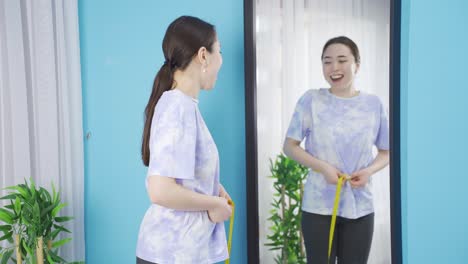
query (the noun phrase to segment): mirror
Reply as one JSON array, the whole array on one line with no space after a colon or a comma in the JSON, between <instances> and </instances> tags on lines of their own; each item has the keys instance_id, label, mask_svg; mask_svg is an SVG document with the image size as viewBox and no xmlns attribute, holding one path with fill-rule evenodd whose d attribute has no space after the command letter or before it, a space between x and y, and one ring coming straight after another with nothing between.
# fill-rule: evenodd
<instances>
[{"instance_id":1,"label":"mirror","mask_svg":"<svg viewBox=\"0 0 468 264\"><path fill-rule=\"evenodd\" d=\"M273 162L281 152L284 140L299 98L310 89L330 88L330 84L326 81L322 72L322 49L327 40L339 36L347 36L355 42L359 49L361 60L355 83L357 90L365 93L377 95L382 103L390 121L390 165L372 176L372 189L375 215L373 237L368 263L401 263L401 221L399 172L399 45L400 1L391 0L359 0L347 1L311 0L297 1L265 0L247 1L243 2L245 7L245 45L247 173L248 253L249 263L274 263L274 257L279 254L265 245L270 242L267 238L271 233L272 222L268 220L274 195L273 180L270 176L270 158ZM375 147L374 157L377 151Z\"/></svg>"}]
</instances>

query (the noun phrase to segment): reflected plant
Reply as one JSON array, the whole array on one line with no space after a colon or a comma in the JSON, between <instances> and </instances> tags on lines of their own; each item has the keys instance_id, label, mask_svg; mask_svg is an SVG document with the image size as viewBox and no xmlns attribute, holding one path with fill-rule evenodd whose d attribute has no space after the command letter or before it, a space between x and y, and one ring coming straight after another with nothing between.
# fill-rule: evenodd
<instances>
[{"instance_id":1,"label":"reflected plant","mask_svg":"<svg viewBox=\"0 0 468 264\"><path fill-rule=\"evenodd\" d=\"M281 153L274 162L270 158L270 168L271 176L274 180L273 186L275 191L273 201L271 204L273 208L270 211L271 216L267 219L273 224L269 227L273 233L266 238L270 241L265 244L273 251L280 250L280 254L275 257L275 262L279 264L306 264L306 257L302 232L301 227L301 209L303 189L303 184L308 173L308 169Z\"/></svg>"}]
</instances>

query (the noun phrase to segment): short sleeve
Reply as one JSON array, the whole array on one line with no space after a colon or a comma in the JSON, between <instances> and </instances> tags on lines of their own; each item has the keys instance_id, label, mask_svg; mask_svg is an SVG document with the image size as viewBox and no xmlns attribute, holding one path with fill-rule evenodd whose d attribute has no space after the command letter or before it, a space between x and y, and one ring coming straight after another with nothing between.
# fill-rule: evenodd
<instances>
[{"instance_id":1,"label":"short sleeve","mask_svg":"<svg viewBox=\"0 0 468 264\"><path fill-rule=\"evenodd\" d=\"M196 111L194 107L188 107L191 105L184 105L179 102L174 102L165 109L157 108L152 121L150 141L150 160L148 170L148 176L155 175L164 176L179 179L194 179L196 142Z\"/></svg>"},{"instance_id":2,"label":"short sleeve","mask_svg":"<svg viewBox=\"0 0 468 264\"><path fill-rule=\"evenodd\" d=\"M287 132L286 137L299 141L302 141L308 134L310 130L311 122L311 92L309 91L304 94L298 101L293 115L290 122Z\"/></svg>"},{"instance_id":3,"label":"short sleeve","mask_svg":"<svg viewBox=\"0 0 468 264\"><path fill-rule=\"evenodd\" d=\"M379 120L380 122L378 132L375 143L376 147L380 150L389 150L389 122L387 113L381 101L379 99Z\"/></svg>"}]
</instances>

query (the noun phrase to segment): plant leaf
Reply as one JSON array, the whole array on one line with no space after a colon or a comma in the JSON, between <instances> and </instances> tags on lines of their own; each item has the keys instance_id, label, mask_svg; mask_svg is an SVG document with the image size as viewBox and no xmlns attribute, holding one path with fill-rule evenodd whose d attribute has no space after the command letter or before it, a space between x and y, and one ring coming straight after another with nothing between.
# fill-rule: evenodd
<instances>
[{"instance_id":1,"label":"plant leaf","mask_svg":"<svg viewBox=\"0 0 468 264\"><path fill-rule=\"evenodd\" d=\"M34 256L34 255L30 247L27 245L25 240L22 240L22 244L24 249L25 249L29 256Z\"/></svg>"},{"instance_id":2,"label":"plant leaf","mask_svg":"<svg viewBox=\"0 0 468 264\"><path fill-rule=\"evenodd\" d=\"M21 185L17 185L15 186L11 186L4 189L7 189L14 190L18 192L19 194L25 198L29 198L30 196L29 192L28 192L27 188L26 188Z\"/></svg>"},{"instance_id":3,"label":"plant leaf","mask_svg":"<svg viewBox=\"0 0 468 264\"><path fill-rule=\"evenodd\" d=\"M67 229L63 226L56 224L52 225L56 228L61 230L62 231L69 233L71 233L71 231Z\"/></svg>"},{"instance_id":4,"label":"plant leaf","mask_svg":"<svg viewBox=\"0 0 468 264\"><path fill-rule=\"evenodd\" d=\"M55 262L64 263L66 263L66 261L62 258L58 256L55 252L51 251L48 252L52 258Z\"/></svg>"},{"instance_id":5,"label":"plant leaf","mask_svg":"<svg viewBox=\"0 0 468 264\"><path fill-rule=\"evenodd\" d=\"M1 260L1 264L7 264L8 261L13 253L13 249L9 249L11 250L7 250L3 255Z\"/></svg>"},{"instance_id":6,"label":"plant leaf","mask_svg":"<svg viewBox=\"0 0 468 264\"><path fill-rule=\"evenodd\" d=\"M52 205L47 206L41 213L41 218L43 217L54 209L55 205L52 204Z\"/></svg>"},{"instance_id":7,"label":"plant leaf","mask_svg":"<svg viewBox=\"0 0 468 264\"><path fill-rule=\"evenodd\" d=\"M15 217L8 211L2 208L0 208L0 221L4 222L8 224L13 224L13 219L11 218Z\"/></svg>"},{"instance_id":8,"label":"plant leaf","mask_svg":"<svg viewBox=\"0 0 468 264\"><path fill-rule=\"evenodd\" d=\"M71 238L67 238L60 240L52 243L52 248L56 248L62 246L67 243L71 241L73 239Z\"/></svg>"},{"instance_id":9,"label":"plant leaf","mask_svg":"<svg viewBox=\"0 0 468 264\"><path fill-rule=\"evenodd\" d=\"M35 184L32 178L30 178L30 191L33 198L35 198L36 194Z\"/></svg>"},{"instance_id":10,"label":"plant leaf","mask_svg":"<svg viewBox=\"0 0 468 264\"><path fill-rule=\"evenodd\" d=\"M64 207L68 205L65 203L61 203L63 204L60 204L52 210L52 217L56 217L57 213Z\"/></svg>"},{"instance_id":11,"label":"plant leaf","mask_svg":"<svg viewBox=\"0 0 468 264\"><path fill-rule=\"evenodd\" d=\"M12 225L1 225L0 227L0 231L7 231L7 232L11 230L12 229Z\"/></svg>"},{"instance_id":12,"label":"plant leaf","mask_svg":"<svg viewBox=\"0 0 468 264\"><path fill-rule=\"evenodd\" d=\"M58 197L57 193L55 189L55 187L52 181L52 188L53 192L52 201L54 204L57 200L57 196Z\"/></svg>"},{"instance_id":13,"label":"plant leaf","mask_svg":"<svg viewBox=\"0 0 468 264\"><path fill-rule=\"evenodd\" d=\"M40 221L40 210L39 205L37 201L35 201L33 208L33 218L35 221L39 223Z\"/></svg>"},{"instance_id":14,"label":"plant leaf","mask_svg":"<svg viewBox=\"0 0 468 264\"><path fill-rule=\"evenodd\" d=\"M73 217L69 217L65 216L63 217L56 217L54 218L56 222L64 222L69 221L73 219Z\"/></svg>"},{"instance_id":15,"label":"plant leaf","mask_svg":"<svg viewBox=\"0 0 468 264\"><path fill-rule=\"evenodd\" d=\"M12 193L10 194L9 194L0 198L2 200L12 200L17 199L15 198L19 195L16 193Z\"/></svg>"},{"instance_id":16,"label":"plant leaf","mask_svg":"<svg viewBox=\"0 0 468 264\"><path fill-rule=\"evenodd\" d=\"M14 204L15 213L18 215L20 215L21 209L21 203L19 197L16 197Z\"/></svg>"},{"instance_id":17,"label":"plant leaf","mask_svg":"<svg viewBox=\"0 0 468 264\"><path fill-rule=\"evenodd\" d=\"M46 196L48 201L52 202L52 199L50 193L45 189L41 187L40 186L40 190L42 190L42 193Z\"/></svg>"},{"instance_id":18,"label":"plant leaf","mask_svg":"<svg viewBox=\"0 0 468 264\"><path fill-rule=\"evenodd\" d=\"M46 255L46 257L49 262L49 264L55 264L55 263L52 259L52 258L48 252Z\"/></svg>"},{"instance_id":19,"label":"plant leaf","mask_svg":"<svg viewBox=\"0 0 468 264\"><path fill-rule=\"evenodd\" d=\"M0 237L0 241L7 240L11 240L13 233L13 231L9 231L11 232L6 233L4 236Z\"/></svg>"},{"instance_id":20,"label":"plant leaf","mask_svg":"<svg viewBox=\"0 0 468 264\"><path fill-rule=\"evenodd\" d=\"M58 235L61 231L60 229L57 229L53 231L52 232L50 236L53 241Z\"/></svg>"}]
</instances>

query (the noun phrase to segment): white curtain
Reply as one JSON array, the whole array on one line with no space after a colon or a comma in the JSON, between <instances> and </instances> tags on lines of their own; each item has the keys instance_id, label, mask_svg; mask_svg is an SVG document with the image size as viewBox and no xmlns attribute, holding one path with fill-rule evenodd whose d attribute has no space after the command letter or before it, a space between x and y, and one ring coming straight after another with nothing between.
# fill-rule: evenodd
<instances>
[{"instance_id":1,"label":"white curtain","mask_svg":"<svg viewBox=\"0 0 468 264\"><path fill-rule=\"evenodd\" d=\"M0 188L17 184L31 177L38 184L50 190L52 181L60 190L63 202L69 203L60 214L75 217L67 226L72 233L73 240L61 250L60 255L68 261L84 260L84 179L81 83L77 0L0 0ZM1 196L6 193L2 189Z\"/></svg>"},{"instance_id":2,"label":"white curtain","mask_svg":"<svg viewBox=\"0 0 468 264\"><path fill-rule=\"evenodd\" d=\"M356 85L359 90L377 94L388 107L389 87L389 34L390 0L384 0L269 0L256 0L257 102L257 127L259 172L258 177L260 237L260 255L261 263L273 263L274 252L269 251L265 246L270 224L268 220L273 190L269 167L269 159L280 153L285 134L297 100L307 89L314 88L329 87L322 75L321 54L323 46L328 39L342 35L348 36L356 42L361 52L361 68L357 76ZM373 186L376 210L374 235L369 264L391 263L389 195L389 171L386 169L373 176Z\"/></svg>"}]
</instances>

